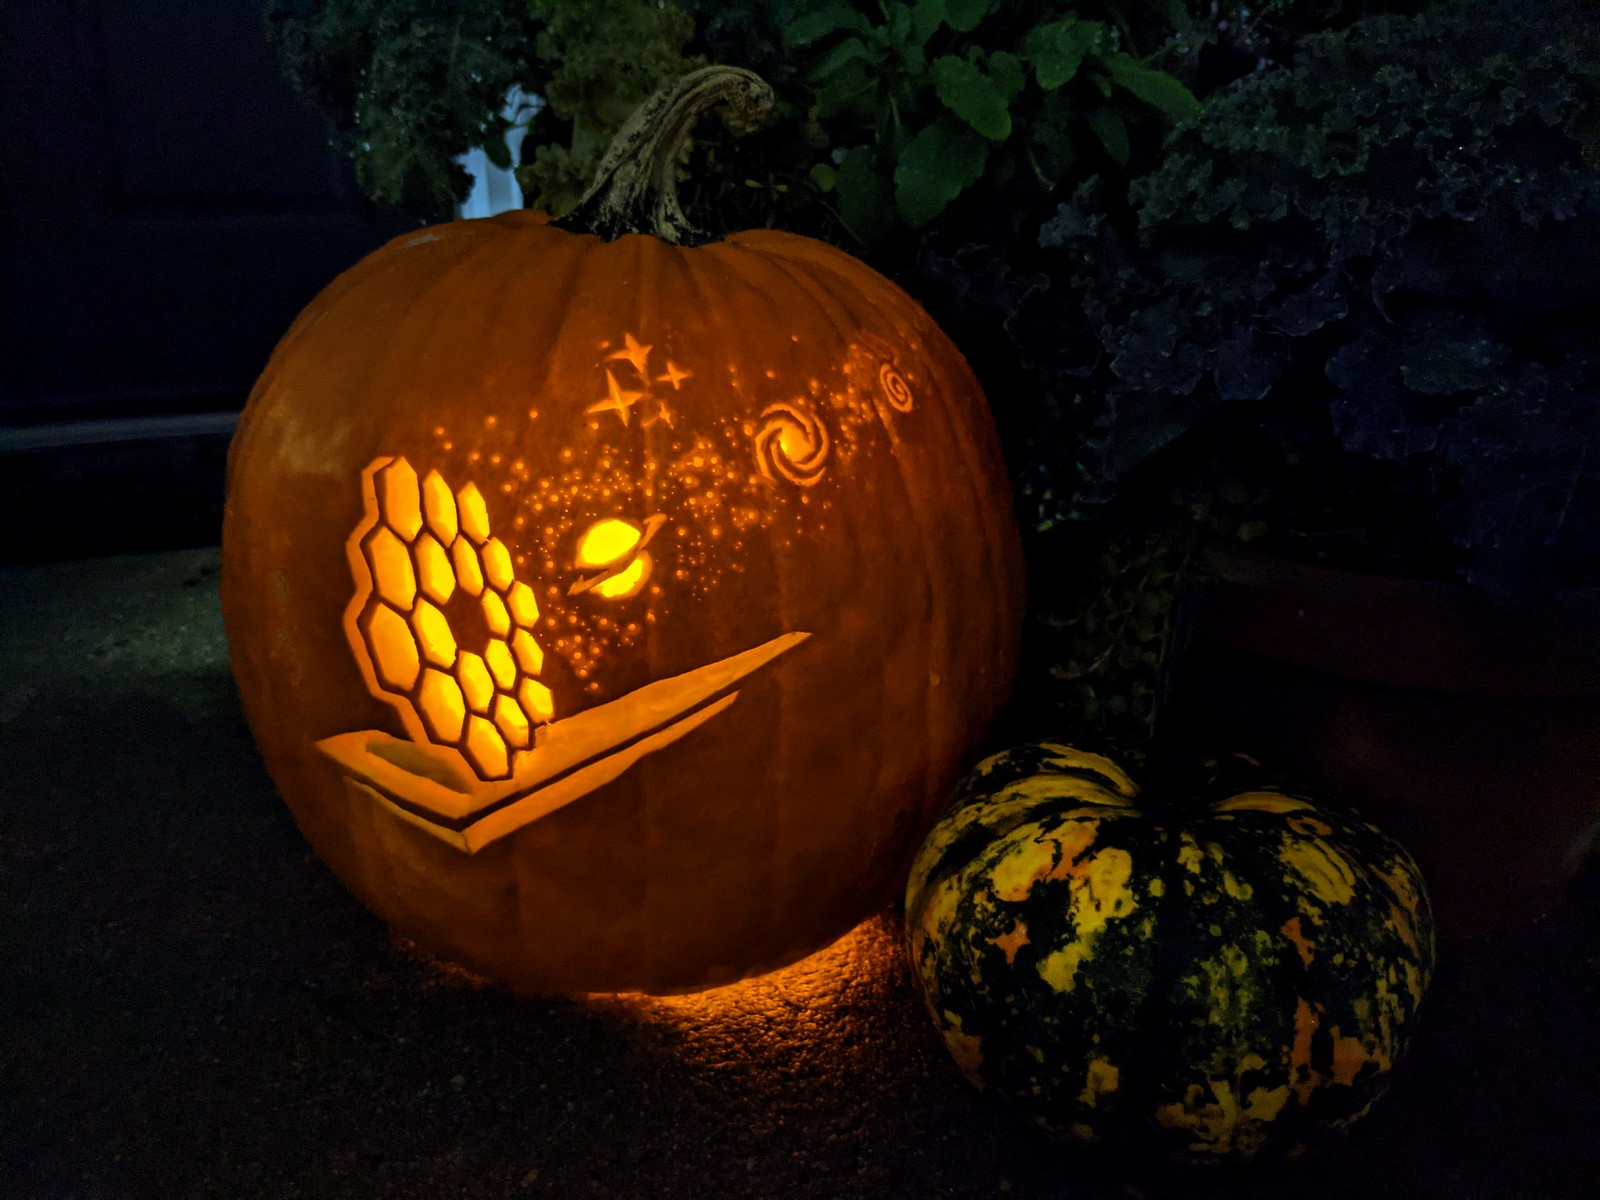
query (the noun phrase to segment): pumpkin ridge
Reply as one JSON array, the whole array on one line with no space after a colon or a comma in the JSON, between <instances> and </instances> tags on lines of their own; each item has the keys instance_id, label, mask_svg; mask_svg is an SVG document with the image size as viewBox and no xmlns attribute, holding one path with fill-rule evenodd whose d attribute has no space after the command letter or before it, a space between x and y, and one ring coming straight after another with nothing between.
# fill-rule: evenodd
<instances>
[{"instance_id":1,"label":"pumpkin ridge","mask_svg":"<svg viewBox=\"0 0 1600 1200\"><path fill-rule=\"evenodd\" d=\"M807 319L797 321L774 307L775 327L812 327L814 322L828 330L835 345L842 349L859 343L861 332L869 327L860 312L848 306L843 298L820 286L813 272L798 268L781 257L729 240L701 247L701 252L710 254L765 298L772 292L760 276L770 273L786 281L811 306ZM893 693L883 673L888 663L881 663L877 674L862 676L860 682L870 681L874 689L870 708L882 711L892 699ZM908 497L909 487L903 462L894 455L895 477L900 484L900 493L896 498L912 517L917 515ZM847 505L835 510L835 520L863 520L865 515ZM924 585L926 581L927 549L925 539L920 547ZM927 808L926 783L917 788L920 807ZM855 563L853 569L868 569L869 564ZM871 293L875 297L882 284L873 287ZM856 542L852 527L850 543Z\"/></svg>"},{"instance_id":2,"label":"pumpkin ridge","mask_svg":"<svg viewBox=\"0 0 1600 1200\"><path fill-rule=\"evenodd\" d=\"M1198 1162L1247 1159L1268 1152L1292 1157L1368 1112L1392 1079L1433 969L1425 897L1408 854L1377 828L1305 796L1295 808L1249 803L1226 808L1226 797L1175 791L1136 806L1090 810L1050 793L1093 786L1059 771L1077 753L1058 744L1032 743L984 759L956 789L960 799L934 827L914 865L905 899L912 963L925 1002L964 1072L1050 1133Z\"/></svg>"},{"instance_id":3,"label":"pumpkin ridge","mask_svg":"<svg viewBox=\"0 0 1600 1200\"><path fill-rule=\"evenodd\" d=\"M693 277L698 291L711 296L718 281L735 280L746 295L742 302L710 305L707 310L720 324L723 344L742 345L741 327L752 322L752 307L759 305L758 325L775 330L812 327L811 319L797 319L775 301L771 277L774 265L769 256L752 253L727 240L699 245L685 260L693 260ZM774 887L766 887L766 903L773 912L780 912L789 905L806 905L805 884L795 880L796 894L780 894ZM804 824L804 815L775 805L768 826L770 838L781 839L786 828ZM788 612L797 598L792 591L793 581L785 571L773 572L778 584L777 611ZM875 688L869 706L881 710L887 701L881 674L862 674L857 683L865 693L868 684ZM779 757L773 768L781 772L790 768L791 741L778 732ZM748 360L737 363L742 373L753 376L760 375L761 365ZM845 342L837 322L827 318L823 323L837 341ZM791 717L791 697L780 697L780 708L786 720ZM842 522L854 513L845 505L835 516ZM782 557L776 542L767 547L772 560ZM757 419L760 406L739 415L747 419ZM763 400L770 403L770 393Z\"/></svg>"},{"instance_id":4,"label":"pumpkin ridge","mask_svg":"<svg viewBox=\"0 0 1600 1200\"><path fill-rule=\"evenodd\" d=\"M707 335L719 345L741 345L738 323L730 319L730 313L747 314L748 308L729 306L717 293L718 276L726 276L728 262L714 253L717 244L705 244L690 253L679 247L668 250L681 266L683 280L690 294L696 298L692 311L716 325ZM790 612L793 599L791 578L777 566L778 554L774 543L763 538L755 541L765 559L751 565L755 570L776 580L775 608L780 615ZM781 691L777 699L779 718L773 739L773 769L781 774L791 769L792 740L783 735L793 717L793 698ZM780 895L776 880L764 875L760 881L763 922L771 928L781 922L781 916L788 904L805 904L805 897ZM766 847L780 845L792 825L802 823L783 801L768 806L765 827ZM764 308L775 329L782 318L770 294L757 282L738 275L739 281ZM756 417L756 412L729 414L731 418ZM757 897L744 897L743 902L754 906Z\"/></svg>"},{"instance_id":5,"label":"pumpkin ridge","mask_svg":"<svg viewBox=\"0 0 1600 1200\"><path fill-rule=\"evenodd\" d=\"M377 358L377 374L364 373L359 387L363 392L379 387L392 397L402 397L408 405L417 388L414 364L439 357L456 336L455 321L459 318L441 298L458 293L469 279L487 263L492 265L504 251L491 237L473 238L474 244L463 244L458 258L441 273L431 278L427 287L413 293L411 302L388 332L389 339L405 347L405 352L384 358L381 347L373 346L365 356L370 373ZM383 430L372 429L360 455L367 462L394 452L392 447L384 443Z\"/></svg>"},{"instance_id":6,"label":"pumpkin ridge","mask_svg":"<svg viewBox=\"0 0 1600 1200\"><path fill-rule=\"evenodd\" d=\"M1225 931L1237 929L1242 935L1253 931L1240 923L1249 915L1265 915L1265 920L1253 920L1254 932L1266 936L1247 952L1252 968L1247 979L1252 986L1270 989L1239 1024L1253 1035L1251 1044L1232 1066L1239 1084L1237 1100L1247 1101L1250 1095L1245 1078L1252 1074L1292 1081L1292 1064L1285 1048L1291 1046L1293 1023L1300 999L1311 990L1312 970L1282 928L1296 915L1280 879L1272 878L1264 861L1231 848L1219 831L1206 843L1218 847L1218 861L1209 865L1210 873L1224 880L1223 889L1244 912L1233 908L1217 917ZM1307 1128L1302 1104L1291 1086L1273 1120L1297 1143ZM1230 1145L1241 1136L1247 1144L1262 1134L1251 1124L1238 1124L1230 1134ZM1263 1060L1263 1066L1252 1071L1243 1060L1253 1053ZM1273 954L1277 970L1265 969L1261 956ZM1261 840L1275 833L1281 843L1281 830L1262 829ZM1205 830L1216 824L1215 815L1196 827ZM1226 879L1236 879L1238 888L1228 888ZM1215 943L1220 950L1240 943ZM1189 921L1197 924L1198 914L1191 911ZM1233 894L1248 891L1248 900Z\"/></svg>"},{"instance_id":7,"label":"pumpkin ridge","mask_svg":"<svg viewBox=\"0 0 1600 1200\"><path fill-rule=\"evenodd\" d=\"M831 327L842 347L861 346L863 334L875 334L883 293L897 290L887 280L857 280L857 286L829 288L818 273L840 278L839 271L829 271L829 264L841 255L831 249L801 263L789 255L756 252L754 257L793 285L810 300L817 315ZM899 452L900 444L891 423L880 414L878 425L891 450L899 490L898 505L908 513L918 538L917 581L928 619L919 624L924 642L919 654L922 662L948 661L951 615L939 602L940 589L934 587L933 564L938 560L932 550L928 513L919 501L920 493L908 476L909 465ZM935 700L932 687L918 688L922 749L918 762L930 763L937 744ZM925 834L940 797L925 769L912 790L916 800L913 840ZM886 675L890 662L881 661L877 683L880 705L893 698L894 688ZM864 389L872 385L855 379L854 384ZM898 329L891 341L900 342Z\"/></svg>"}]
</instances>

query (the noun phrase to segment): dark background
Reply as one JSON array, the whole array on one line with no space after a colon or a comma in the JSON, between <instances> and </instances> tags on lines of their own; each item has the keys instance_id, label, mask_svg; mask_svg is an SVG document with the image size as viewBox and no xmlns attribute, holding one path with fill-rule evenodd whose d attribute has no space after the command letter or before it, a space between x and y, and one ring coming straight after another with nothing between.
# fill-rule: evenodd
<instances>
[{"instance_id":1,"label":"dark background","mask_svg":"<svg viewBox=\"0 0 1600 1200\"><path fill-rule=\"evenodd\" d=\"M1600 870L1591 868L1548 919L1444 947L1429 1009L1389 1099L1343 1146L1305 1164L1260 1173L1165 1180L1148 1163L1128 1173L1044 1141L958 1078L910 983L892 913L814 962L706 1002L520 1001L420 959L387 936L312 857L259 765L229 676L216 587L224 459L233 421L280 334L326 282L408 223L371 205L276 69L253 0L0 0L0 564L198 546L176 554L15 567L0 584L0 1200L521 1197L1030 1200L1591 1200L1600 1195Z\"/></svg>"},{"instance_id":2,"label":"dark background","mask_svg":"<svg viewBox=\"0 0 1600 1200\"><path fill-rule=\"evenodd\" d=\"M274 345L298 311L333 277L407 224L362 198L348 162L330 151L321 118L301 104L280 73L254 0L6 0L0 7L0 375L0 496L11 519L0 523L0 561L20 561L213 544L219 537L225 451L232 423Z\"/></svg>"}]
</instances>

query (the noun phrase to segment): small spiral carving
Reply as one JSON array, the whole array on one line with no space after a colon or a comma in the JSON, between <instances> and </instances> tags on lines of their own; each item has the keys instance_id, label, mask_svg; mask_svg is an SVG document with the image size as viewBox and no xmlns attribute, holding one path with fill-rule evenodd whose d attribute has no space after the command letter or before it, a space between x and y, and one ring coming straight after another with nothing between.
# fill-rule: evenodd
<instances>
[{"instance_id":1,"label":"small spiral carving","mask_svg":"<svg viewBox=\"0 0 1600 1200\"><path fill-rule=\"evenodd\" d=\"M885 362L879 368L878 381L886 400L895 411L902 413L910 412L914 404L914 396L909 384L904 377L891 363Z\"/></svg>"},{"instance_id":2,"label":"small spiral carving","mask_svg":"<svg viewBox=\"0 0 1600 1200\"><path fill-rule=\"evenodd\" d=\"M831 451L831 441L827 430L814 413L795 404L781 403L767 407L761 414L762 424L754 436L756 464L766 478L776 481L780 479L802 486L811 486L820 479Z\"/></svg>"}]
</instances>

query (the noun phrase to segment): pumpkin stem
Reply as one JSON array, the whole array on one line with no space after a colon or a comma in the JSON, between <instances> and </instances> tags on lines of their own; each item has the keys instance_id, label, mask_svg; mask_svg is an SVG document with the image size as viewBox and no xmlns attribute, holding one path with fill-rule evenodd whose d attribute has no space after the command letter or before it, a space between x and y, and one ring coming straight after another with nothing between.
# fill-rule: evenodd
<instances>
[{"instance_id":1,"label":"pumpkin stem","mask_svg":"<svg viewBox=\"0 0 1600 1200\"><path fill-rule=\"evenodd\" d=\"M596 172L595 180L578 205L560 223L564 228L595 233L608 241L628 232L646 233L676 245L695 233L677 199L677 172L691 145L693 128L709 108L720 105L728 122L754 126L771 108L775 97L769 85L753 72L737 67L714 65L692 71L650 97L628 118L611 143Z\"/></svg>"}]
</instances>

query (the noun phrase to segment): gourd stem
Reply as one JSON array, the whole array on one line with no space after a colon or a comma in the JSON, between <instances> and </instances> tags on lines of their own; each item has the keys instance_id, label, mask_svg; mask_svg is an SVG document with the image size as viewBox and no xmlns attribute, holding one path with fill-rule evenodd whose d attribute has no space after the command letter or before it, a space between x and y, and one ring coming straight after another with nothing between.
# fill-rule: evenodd
<instances>
[{"instance_id":1,"label":"gourd stem","mask_svg":"<svg viewBox=\"0 0 1600 1200\"><path fill-rule=\"evenodd\" d=\"M629 232L645 233L677 245L695 233L680 207L677 195L677 171L691 143L692 130L708 109L721 105L726 120L751 126L760 121L771 108L775 97L769 85L753 72L735 67L714 64L689 73L649 98L630 116L614 138L598 168L593 184L574 210L559 222L564 228L595 233L608 241Z\"/></svg>"}]
</instances>

